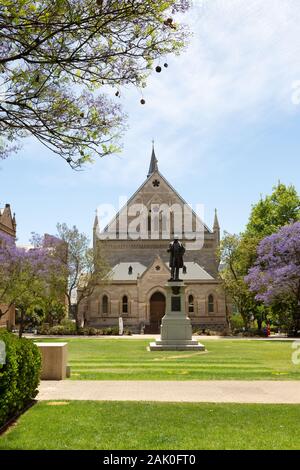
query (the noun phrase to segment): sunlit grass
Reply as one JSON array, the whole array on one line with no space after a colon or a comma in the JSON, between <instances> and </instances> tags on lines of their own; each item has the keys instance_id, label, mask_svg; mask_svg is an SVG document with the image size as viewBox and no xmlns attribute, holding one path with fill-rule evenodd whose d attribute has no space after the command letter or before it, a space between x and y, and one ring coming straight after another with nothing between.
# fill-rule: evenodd
<instances>
[{"instance_id":1,"label":"sunlit grass","mask_svg":"<svg viewBox=\"0 0 300 470\"><path fill-rule=\"evenodd\" d=\"M291 405L219 404L127 402L59 401L57 405L53 402L40 402L24 414L14 426L0 438L0 449L171 449L300 449L300 405Z\"/></svg>"},{"instance_id":2,"label":"sunlit grass","mask_svg":"<svg viewBox=\"0 0 300 470\"><path fill-rule=\"evenodd\" d=\"M293 350L290 342L230 340L226 339L203 341L207 349L206 353L198 352L150 352L146 350L150 340L116 339L81 339L73 338L67 340L69 345L69 362L72 372L71 379L76 380L205 380L300 380L300 365L293 364L292 359Z\"/></svg>"}]
</instances>

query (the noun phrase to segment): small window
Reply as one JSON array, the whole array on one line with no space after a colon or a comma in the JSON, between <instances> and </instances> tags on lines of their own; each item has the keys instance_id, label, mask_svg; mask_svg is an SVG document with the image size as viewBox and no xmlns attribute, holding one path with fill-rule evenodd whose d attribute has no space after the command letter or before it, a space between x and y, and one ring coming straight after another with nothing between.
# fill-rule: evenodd
<instances>
[{"instance_id":1,"label":"small window","mask_svg":"<svg viewBox=\"0 0 300 470\"><path fill-rule=\"evenodd\" d=\"M211 293L208 297L208 313L214 313L214 297Z\"/></svg>"},{"instance_id":2,"label":"small window","mask_svg":"<svg viewBox=\"0 0 300 470\"><path fill-rule=\"evenodd\" d=\"M188 309L189 313L194 313L194 299L193 295L189 295L188 300Z\"/></svg>"},{"instance_id":3,"label":"small window","mask_svg":"<svg viewBox=\"0 0 300 470\"><path fill-rule=\"evenodd\" d=\"M122 313L126 313L127 315L128 311L128 298L125 294L125 296L123 296L122 303Z\"/></svg>"},{"instance_id":4,"label":"small window","mask_svg":"<svg viewBox=\"0 0 300 470\"><path fill-rule=\"evenodd\" d=\"M108 296L106 295L105 294L102 298L102 313L104 314L108 314Z\"/></svg>"}]
</instances>

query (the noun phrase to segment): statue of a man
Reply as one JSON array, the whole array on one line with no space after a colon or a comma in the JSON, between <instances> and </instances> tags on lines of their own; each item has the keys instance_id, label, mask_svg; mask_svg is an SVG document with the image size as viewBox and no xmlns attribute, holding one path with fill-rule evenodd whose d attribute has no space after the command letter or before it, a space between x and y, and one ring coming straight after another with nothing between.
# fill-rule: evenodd
<instances>
[{"instance_id":1,"label":"statue of a man","mask_svg":"<svg viewBox=\"0 0 300 470\"><path fill-rule=\"evenodd\" d=\"M178 234L174 236L174 241L170 243L169 248L167 251L170 253L170 260L169 265L171 269L171 277L170 281L178 281L179 279L179 269L184 267L183 266L183 256L185 252L185 249L183 245L179 240Z\"/></svg>"}]
</instances>

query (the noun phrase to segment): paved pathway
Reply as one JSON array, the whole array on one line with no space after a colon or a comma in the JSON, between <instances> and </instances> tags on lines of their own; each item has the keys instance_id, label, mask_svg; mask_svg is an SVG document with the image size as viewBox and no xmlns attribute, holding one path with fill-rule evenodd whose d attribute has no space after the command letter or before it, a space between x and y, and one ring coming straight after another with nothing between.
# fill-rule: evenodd
<instances>
[{"instance_id":1,"label":"paved pathway","mask_svg":"<svg viewBox=\"0 0 300 470\"><path fill-rule=\"evenodd\" d=\"M66 381L42 381L39 389L38 400L85 400L108 401L146 401L169 402L194 402L247 403L263 403L300 404L300 381L83 381L64 380Z\"/></svg>"}]
</instances>

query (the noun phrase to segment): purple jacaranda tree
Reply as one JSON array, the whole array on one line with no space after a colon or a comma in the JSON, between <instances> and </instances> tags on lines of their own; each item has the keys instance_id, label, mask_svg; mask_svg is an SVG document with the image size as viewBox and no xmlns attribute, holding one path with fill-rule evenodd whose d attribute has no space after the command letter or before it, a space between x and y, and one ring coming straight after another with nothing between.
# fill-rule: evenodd
<instances>
[{"instance_id":1,"label":"purple jacaranda tree","mask_svg":"<svg viewBox=\"0 0 300 470\"><path fill-rule=\"evenodd\" d=\"M291 325L294 332L298 330L300 326L300 320L299 316L300 310L300 221L296 223L282 227L279 231L263 239L259 245L257 251L257 260L254 266L250 269L248 274L245 279L252 292L256 293L256 300L262 302L265 306L277 307L281 304L284 309L289 305L291 309Z\"/></svg>"},{"instance_id":2,"label":"purple jacaranda tree","mask_svg":"<svg viewBox=\"0 0 300 470\"><path fill-rule=\"evenodd\" d=\"M49 288L54 278L59 279L63 279L63 273L62 266L55 253L55 247L43 246L35 247L27 249L16 246L13 239L3 234L0 234L0 303L2 307L0 311L0 316L2 316L14 305L18 310L20 314L20 321L19 336L22 336L26 315L31 311L33 306L38 304L49 295Z\"/></svg>"},{"instance_id":3,"label":"purple jacaranda tree","mask_svg":"<svg viewBox=\"0 0 300 470\"><path fill-rule=\"evenodd\" d=\"M6 0L0 4L0 158L8 155L23 137L32 136L68 162L72 168L78 168L95 157L107 155L117 150L119 136L124 129L125 116L118 102L123 89L129 85L138 88L137 101L142 97L141 104L146 104L140 90L146 86L148 75L154 70L160 73L168 67L166 56L179 53L187 42L187 28L180 23L181 16L175 14L185 12L192 5L190 0ZM165 69L159 65L160 61L164 61Z\"/></svg>"}]
</instances>

